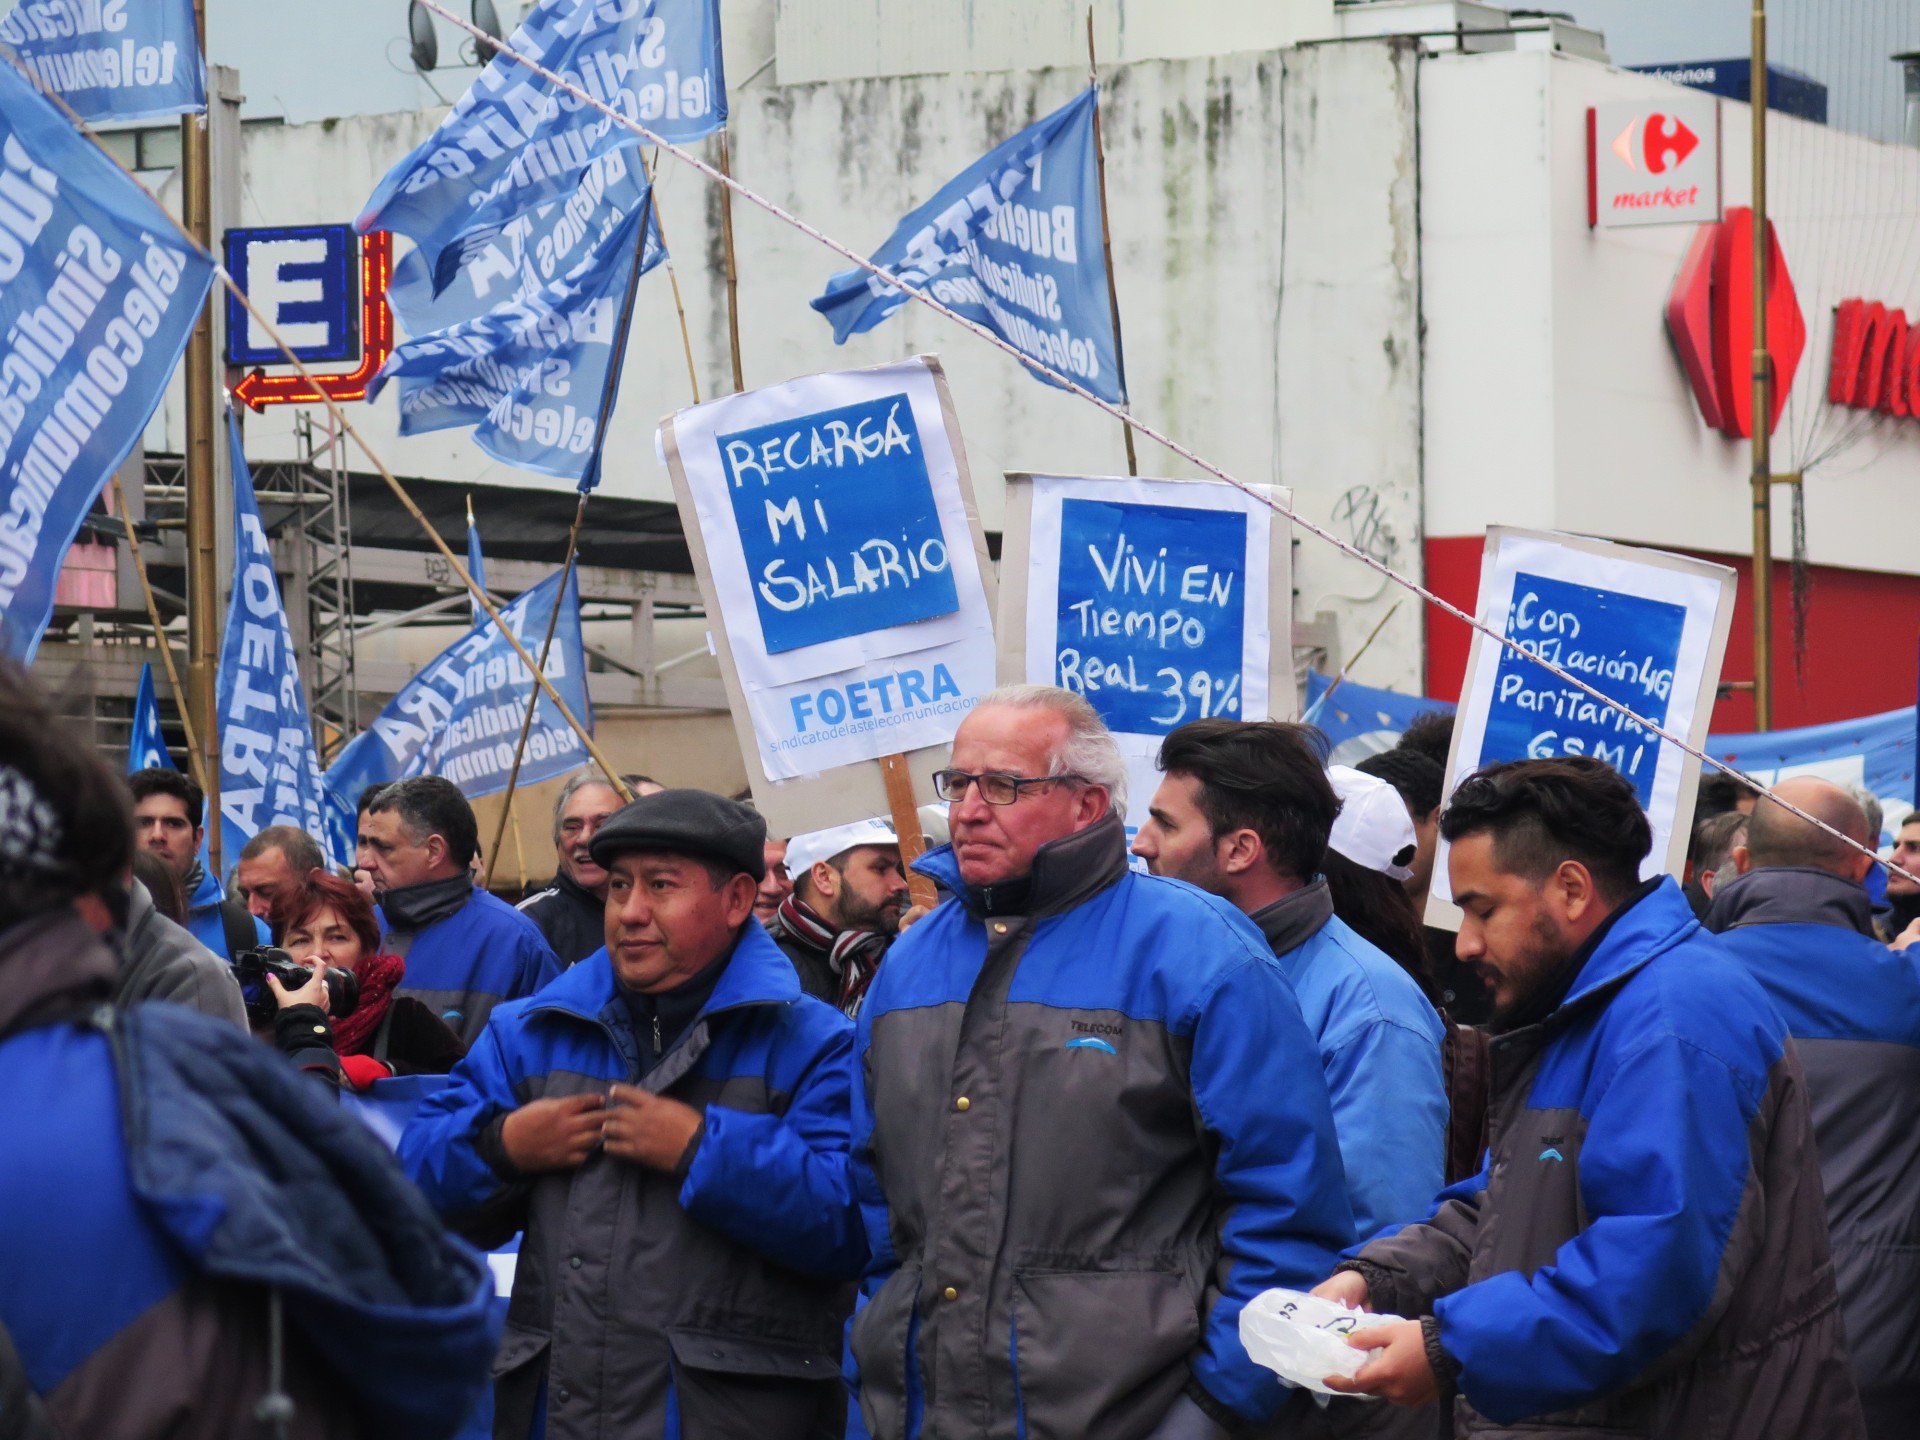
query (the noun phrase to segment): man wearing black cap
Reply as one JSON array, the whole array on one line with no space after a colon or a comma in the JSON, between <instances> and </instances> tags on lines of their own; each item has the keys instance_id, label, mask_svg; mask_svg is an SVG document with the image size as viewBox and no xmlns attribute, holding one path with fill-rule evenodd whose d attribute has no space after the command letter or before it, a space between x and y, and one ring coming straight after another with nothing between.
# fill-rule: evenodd
<instances>
[{"instance_id":1,"label":"man wearing black cap","mask_svg":"<svg viewBox=\"0 0 1920 1440\"><path fill-rule=\"evenodd\" d=\"M516 1438L541 1431L554 1440L633 1434L776 1440L841 1433L845 1400L838 1378L841 1329L866 1248L851 1188L848 1151L851 1026L833 1007L803 994L791 965L751 915L763 864L764 823L752 810L716 795L681 788L642 797L603 823L591 843L591 859L609 874L605 945L532 998L500 1005L446 1090L426 1102L401 1141L402 1161L444 1216L479 1240L526 1230L496 1377L495 1436Z\"/></svg>"}]
</instances>

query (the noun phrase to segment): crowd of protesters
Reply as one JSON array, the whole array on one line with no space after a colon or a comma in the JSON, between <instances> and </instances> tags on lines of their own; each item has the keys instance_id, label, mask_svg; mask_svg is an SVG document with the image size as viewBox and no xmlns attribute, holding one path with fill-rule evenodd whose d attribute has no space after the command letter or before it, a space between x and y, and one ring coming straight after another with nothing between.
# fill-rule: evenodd
<instances>
[{"instance_id":1,"label":"crowd of protesters","mask_svg":"<svg viewBox=\"0 0 1920 1440\"><path fill-rule=\"evenodd\" d=\"M272 1436L805 1438L1651 1435L1665 1440L1904 1436L1920 1392L1920 1016L1919 885L1875 864L1877 801L1811 776L1781 781L1775 802L1709 779L1679 880L1647 872L1652 834L1633 787L1603 763L1574 757L1486 766L1443 798L1450 721L1424 716L1392 750L1335 766L1309 726L1208 719L1166 736L1144 824L1128 837L1128 766L1093 708L1065 690L1013 685L985 697L962 722L917 837L880 818L774 837L747 799L583 770L553 804L554 879L513 908L476 883L477 822L455 785L423 775L360 796L353 867L333 872L312 836L281 826L254 835L224 887L204 861L205 796L178 771L113 776L18 669L0 672L0 1234L0 1436L89 1440ZM1367 1363L1313 1395L1249 1358L1239 1314L1269 1289L1307 1291L1395 1318L1351 1337ZM404 1080L424 1094L392 1151L354 1107ZM1444 864L1458 929L1425 925L1436 865ZM518 1247L503 1317L482 1251ZM1920 815L1897 827L1893 864L1920 873ZM938 904L914 905L910 872L932 883Z\"/></svg>"}]
</instances>

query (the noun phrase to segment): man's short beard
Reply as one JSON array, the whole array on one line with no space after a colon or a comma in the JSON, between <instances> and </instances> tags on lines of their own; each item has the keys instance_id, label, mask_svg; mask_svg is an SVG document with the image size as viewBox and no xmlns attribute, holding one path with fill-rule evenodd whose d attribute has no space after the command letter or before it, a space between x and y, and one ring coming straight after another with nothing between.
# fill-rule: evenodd
<instances>
[{"instance_id":1,"label":"man's short beard","mask_svg":"<svg viewBox=\"0 0 1920 1440\"><path fill-rule=\"evenodd\" d=\"M1527 1010L1570 960L1574 952L1564 947L1547 915L1542 913L1535 916L1529 932L1529 941L1524 955L1508 962L1503 971L1517 993L1512 1000L1494 1008L1490 1018L1494 1023L1505 1023L1515 1015Z\"/></svg>"},{"instance_id":2,"label":"man's short beard","mask_svg":"<svg viewBox=\"0 0 1920 1440\"><path fill-rule=\"evenodd\" d=\"M871 905L848 888L843 888L840 899L841 928L845 930L865 930L885 934L897 933L900 910L891 898L879 906ZM890 907L894 912L890 915L885 913Z\"/></svg>"}]
</instances>

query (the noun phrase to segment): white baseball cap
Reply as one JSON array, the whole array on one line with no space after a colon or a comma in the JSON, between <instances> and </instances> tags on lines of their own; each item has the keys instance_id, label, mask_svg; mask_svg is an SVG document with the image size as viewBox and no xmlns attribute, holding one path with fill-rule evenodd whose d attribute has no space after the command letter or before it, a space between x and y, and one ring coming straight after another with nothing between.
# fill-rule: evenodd
<instances>
[{"instance_id":1,"label":"white baseball cap","mask_svg":"<svg viewBox=\"0 0 1920 1440\"><path fill-rule=\"evenodd\" d=\"M829 860L858 846L898 846L899 840L889 820L874 817L795 836L788 841L786 863L789 874L797 878L819 862Z\"/></svg>"},{"instance_id":2,"label":"white baseball cap","mask_svg":"<svg viewBox=\"0 0 1920 1440\"><path fill-rule=\"evenodd\" d=\"M1332 827L1329 846L1357 864L1403 881L1411 877L1410 862L1417 846L1417 836L1405 802L1395 788L1383 780L1343 765L1328 766L1328 777L1343 805Z\"/></svg>"}]
</instances>

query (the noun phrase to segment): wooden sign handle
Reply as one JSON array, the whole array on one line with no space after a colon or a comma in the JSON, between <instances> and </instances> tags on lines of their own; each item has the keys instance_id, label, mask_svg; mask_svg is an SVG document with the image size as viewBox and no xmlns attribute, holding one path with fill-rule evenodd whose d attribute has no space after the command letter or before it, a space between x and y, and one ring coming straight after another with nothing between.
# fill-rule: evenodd
<instances>
[{"instance_id":1,"label":"wooden sign handle","mask_svg":"<svg viewBox=\"0 0 1920 1440\"><path fill-rule=\"evenodd\" d=\"M938 891L930 879L912 870L911 866L925 850L924 835L915 798L913 782L904 754L897 753L883 757L881 761L893 826L900 842L902 864L907 870L910 892L913 904L930 908L938 903Z\"/></svg>"}]
</instances>

